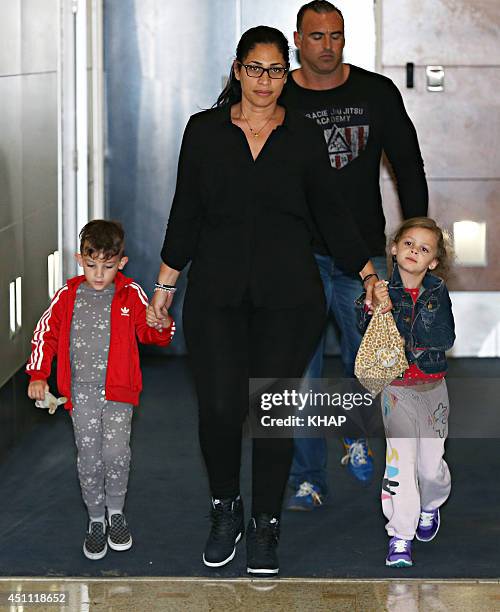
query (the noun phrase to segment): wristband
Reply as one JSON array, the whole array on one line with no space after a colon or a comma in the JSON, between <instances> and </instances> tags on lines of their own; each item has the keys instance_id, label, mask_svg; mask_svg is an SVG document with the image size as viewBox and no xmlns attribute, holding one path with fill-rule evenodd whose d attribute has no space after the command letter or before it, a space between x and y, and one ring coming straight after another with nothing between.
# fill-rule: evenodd
<instances>
[{"instance_id":1,"label":"wristband","mask_svg":"<svg viewBox=\"0 0 500 612\"><path fill-rule=\"evenodd\" d=\"M380 281L378 274L376 273L373 273L369 274L362 279L362 283L363 287L365 283L369 278L373 277L376 277L378 281L379 279Z\"/></svg>"},{"instance_id":2,"label":"wristband","mask_svg":"<svg viewBox=\"0 0 500 612\"><path fill-rule=\"evenodd\" d=\"M164 291L168 293L175 293L178 289L174 286L168 285L160 283L155 283L154 288L155 291L160 290L160 291Z\"/></svg>"}]
</instances>

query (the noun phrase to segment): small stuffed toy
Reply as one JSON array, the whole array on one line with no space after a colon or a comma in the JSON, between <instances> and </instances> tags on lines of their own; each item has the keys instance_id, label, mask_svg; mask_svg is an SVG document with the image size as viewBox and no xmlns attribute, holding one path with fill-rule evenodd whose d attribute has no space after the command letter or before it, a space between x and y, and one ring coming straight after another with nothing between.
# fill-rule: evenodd
<instances>
[{"instance_id":1,"label":"small stuffed toy","mask_svg":"<svg viewBox=\"0 0 500 612\"><path fill-rule=\"evenodd\" d=\"M35 403L35 407L47 409L48 407L49 414L54 414L58 406L67 402L67 398L63 397L57 398L48 391L45 391L45 400L37 400Z\"/></svg>"}]
</instances>

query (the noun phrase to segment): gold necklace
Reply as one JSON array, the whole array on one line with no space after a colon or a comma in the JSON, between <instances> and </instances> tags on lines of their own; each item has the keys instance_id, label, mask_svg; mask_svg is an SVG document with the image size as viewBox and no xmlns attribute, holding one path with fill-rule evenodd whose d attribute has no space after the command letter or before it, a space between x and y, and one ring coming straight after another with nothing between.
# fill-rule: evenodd
<instances>
[{"instance_id":1,"label":"gold necklace","mask_svg":"<svg viewBox=\"0 0 500 612\"><path fill-rule=\"evenodd\" d=\"M274 111L273 113L258 131L255 131L251 126L242 109L241 107L241 114L248 126L252 135L256 138L257 138L273 117L274 115Z\"/></svg>"}]
</instances>

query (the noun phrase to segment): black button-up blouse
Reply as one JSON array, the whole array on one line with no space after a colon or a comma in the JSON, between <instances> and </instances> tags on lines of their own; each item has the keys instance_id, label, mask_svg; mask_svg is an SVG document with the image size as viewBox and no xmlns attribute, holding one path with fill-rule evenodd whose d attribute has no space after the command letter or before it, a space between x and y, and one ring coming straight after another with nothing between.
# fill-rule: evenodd
<instances>
[{"instance_id":1,"label":"black button-up blouse","mask_svg":"<svg viewBox=\"0 0 500 612\"><path fill-rule=\"evenodd\" d=\"M239 304L244 297L250 296L254 305L275 308L299 306L316 296L321 289L321 282L312 250L313 232L318 228L332 256L346 272L360 272L369 258L369 252L339 192L326 152L322 134L313 123L292 111L287 110L284 123L272 132L255 162L243 131L231 122L230 106L201 112L191 117L185 130L180 154L176 189L161 255L164 262L173 269L181 270L191 261L188 286L205 300L218 305Z\"/></svg>"}]
</instances>

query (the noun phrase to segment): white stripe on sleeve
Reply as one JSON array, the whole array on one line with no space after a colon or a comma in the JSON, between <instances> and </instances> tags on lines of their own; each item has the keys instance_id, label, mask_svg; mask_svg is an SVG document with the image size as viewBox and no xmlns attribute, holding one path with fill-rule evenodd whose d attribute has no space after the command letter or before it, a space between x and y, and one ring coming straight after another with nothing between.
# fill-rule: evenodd
<instances>
[{"instance_id":1,"label":"white stripe on sleeve","mask_svg":"<svg viewBox=\"0 0 500 612\"><path fill-rule=\"evenodd\" d=\"M64 285L55 295L48 309L44 313L40 319L34 332L32 342L33 348L30 359L27 366L28 371L32 370L36 371L40 369L44 354L43 350L44 344L44 337L46 332L50 330L50 322L53 306L58 302L61 295L64 291L68 290L68 286Z\"/></svg>"},{"instance_id":2,"label":"white stripe on sleeve","mask_svg":"<svg viewBox=\"0 0 500 612\"><path fill-rule=\"evenodd\" d=\"M132 282L129 286L134 288L137 292L140 299L143 304L147 307L149 303L148 299L146 295L141 286L134 282Z\"/></svg>"}]
</instances>

